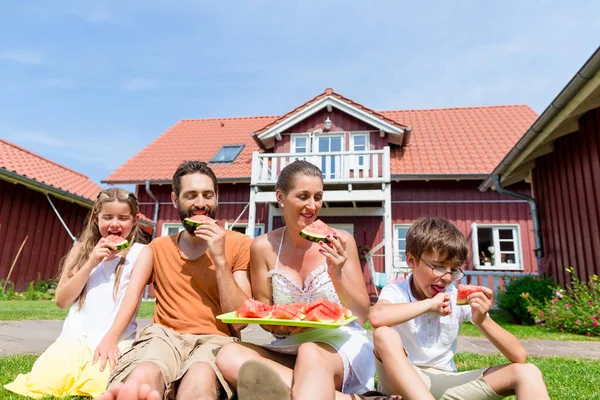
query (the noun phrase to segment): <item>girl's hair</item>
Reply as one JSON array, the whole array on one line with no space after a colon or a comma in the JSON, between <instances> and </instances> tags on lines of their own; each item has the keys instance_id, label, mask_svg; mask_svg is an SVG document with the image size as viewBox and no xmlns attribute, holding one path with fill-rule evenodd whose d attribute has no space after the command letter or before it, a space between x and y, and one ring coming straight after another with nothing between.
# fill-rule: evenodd
<instances>
[{"instance_id":1,"label":"girl's hair","mask_svg":"<svg viewBox=\"0 0 600 400\"><path fill-rule=\"evenodd\" d=\"M317 177L322 180L322 172L316 165L304 160L296 160L282 169L276 184L276 189L279 189L283 194L287 195L294 186L294 180L297 175L303 175L311 177Z\"/></svg>"},{"instance_id":2,"label":"girl's hair","mask_svg":"<svg viewBox=\"0 0 600 400\"><path fill-rule=\"evenodd\" d=\"M116 201L129 204L131 214L134 218L139 212L139 208L137 199L134 194L120 188L111 188L99 192L92 209L89 213L86 220L85 226L76 243L74 243L66 256L62 259L60 267L60 276L66 273L68 277L72 277L87 261L89 256L101 237L97 220L98 215L101 211L104 204ZM113 297L116 298L118 291L121 276L123 267L129 247L121 252L121 258L115 271L115 279L113 291ZM132 244L144 240L137 223L132 228L126 239ZM86 296L86 292L84 288L78 299L78 309L82 309ZM74 255L67 266L66 260L69 260L71 255Z\"/></svg>"}]
</instances>

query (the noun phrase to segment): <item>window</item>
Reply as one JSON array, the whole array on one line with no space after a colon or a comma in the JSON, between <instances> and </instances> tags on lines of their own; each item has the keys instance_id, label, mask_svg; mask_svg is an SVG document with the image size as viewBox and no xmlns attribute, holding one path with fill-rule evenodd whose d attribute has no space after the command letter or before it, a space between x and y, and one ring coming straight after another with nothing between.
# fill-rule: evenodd
<instances>
[{"instance_id":1,"label":"window","mask_svg":"<svg viewBox=\"0 0 600 400\"><path fill-rule=\"evenodd\" d=\"M411 225L394 225L394 248L395 258L394 263L397 267L404 268L408 268L406 261L406 234Z\"/></svg>"},{"instance_id":2,"label":"window","mask_svg":"<svg viewBox=\"0 0 600 400\"><path fill-rule=\"evenodd\" d=\"M474 265L476 269L513 270L523 270L520 234L519 225L481 225L473 223L472 228L472 233Z\"/></svg>"},{"instance_id":3,"label":"window","mask_svg":"<svg viewBox=\"0 0 600 400\"><path fill-rule=\"evenodd\" d=\"M323 174L323 179L335 179L341 177L341 157L336 155L321 156L321 163L320 167ZM334 136L318 136L315 151L322 153L325 152L339 152L343 151L343 135L336 135Z\"/></svg>"},{"instance_id":4,"label":"window","mask_svg":"<svg viewBox=\"0 0 600 400\"><path fill-rule=\"evenodd\" d=\"M369 138L369 134L365 133L358 134L351 134L351 142L350 151L366 151L370 150ZM369 164L369 157L364 155L355 156L353 164L353 169L367 169Z\"/></svg>"},{"instance_id":5,"label":"window","mask_svg":"<svg viewBox=\"0 0 600 400\"><path fill-rule=\"evenodd\" d=\"M226 229L227 229L245 234L246 234L247 223L236 223L234 226L233 223L227 222L226 221L225 228ZM264 224L255 224L255 228L254 237L261 236L264 232Z\"/></svg>"},{"instance_id":6,"label":"window","mask_svg":"<svg viewBox=\"0 0 600 400\"><path fill-rule=\"evenodd\" d=\"M244 147L244 145L226 145L222 146L218 153L209 161L212 163L229 163L234 161L237 157Z\"/></svg>"},{"instance_id":7,"label":"window","mask_svg":"<svg viewBox=\"0 0 600 400\"><path fill-rule=\"evenodd\" d=\"M161 236L168 236L179 233L180 231L184 230L184 229L181 223L163 223L162 228Z\"/></svg>"},{"instance_id":8,"label":"window","mask_svg":"<svg viewBox=\"0 0 600 400\"><path fill-rule=\"evenodd\" d=\"M294 153L308 153L310 148L310 137L307 135L293 135L291 139L291 152Z\"/></svg>"}]
</instances>

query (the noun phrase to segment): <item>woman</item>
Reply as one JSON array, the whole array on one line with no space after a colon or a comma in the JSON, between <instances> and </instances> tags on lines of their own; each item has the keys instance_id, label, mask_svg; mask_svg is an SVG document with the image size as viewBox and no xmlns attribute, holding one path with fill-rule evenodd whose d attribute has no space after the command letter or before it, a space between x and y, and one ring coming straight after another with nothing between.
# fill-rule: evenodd
<instances>
[{"instance_id":1,"label":"woman","mask_svg":"<svg viewBox=\"0 0 600 400\"><path fill-rule=\"evenodd\" d=\"M348 399L353 398L341 393L361 393L372 390L375 371L372 345L360 324L366 321L370 304L359 261L356 244L353 237L345 231L336 232L329 239L330 243L312 243L302 238L298 232L316 220L323 203L323 184L321 171L309 162L299 160L290 164L282 170L276 186L276 197L283 212L285 226L256 238L251 245L251 281L254 298L266 304L287 304L300 301L309 302L322 297L348 307L359 320L338 329L306 329L271 325L262 327L276 337L270 345L262 346L245 343L234 343L221 349L217 358L217 365L227 380L238 389L239 400L254 399L290 399L290 389L295 399Z\"/></svg>"}]
</instances>

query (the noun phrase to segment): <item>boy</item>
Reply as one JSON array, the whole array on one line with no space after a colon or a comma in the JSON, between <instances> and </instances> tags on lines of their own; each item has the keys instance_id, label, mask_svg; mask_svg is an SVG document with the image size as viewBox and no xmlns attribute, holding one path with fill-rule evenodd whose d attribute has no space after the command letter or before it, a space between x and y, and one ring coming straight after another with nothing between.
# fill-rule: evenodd
<instances>
[{"instance_id":1,"label":"boy","mask_svg":"<svg viewBox=\"0 0 600 400\"><path fill-rule=\"evenodd\" d=\"M499 399L513 394L522 399L550 399L539 369L531 364L525 364L526 351L515 337L492 320L487 313L493 302L493 291L485 287L468 297L469 305L456 306L457 290L452 282L461 279L464 275L460 267L465 263L469 252L466 239L451 222L442 218L421 218L414 223L406 234L406 260L413 273L407 280L390 284L383 289L369 316L372 326L376 328L374 335L376 365L379 376L379 390L388 394L400 394L406 399L434 398L439 399ZM461 324L466 321L471 321L511 363L467 372L458 372L453 359L457 344L457 339ZM418 384L417 374L431 394L423 395L423 385Z\"/></svg>"}]
</instances>

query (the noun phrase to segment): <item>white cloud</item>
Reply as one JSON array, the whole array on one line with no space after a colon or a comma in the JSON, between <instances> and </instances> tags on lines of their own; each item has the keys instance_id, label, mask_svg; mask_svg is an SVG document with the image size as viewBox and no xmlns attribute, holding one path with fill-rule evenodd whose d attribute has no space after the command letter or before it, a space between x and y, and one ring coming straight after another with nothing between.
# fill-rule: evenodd
<instances>
[{"instance_id":1,"label":"white cloud","mask_svg":"<svg viewBox=\"0 0 600 400\"><path fill-rule=\"evenodd\" d=\"M48 78L43 80L40 84L43 88L54 89L70 89L76 87L76 81L72 79L56 78Z\"/></svg>"},{"instance_id":2,"label":"white cloud","mask_svg":"<svg viewBox=\"0 0 600 400\"><path fill-rule=\"evenodd\" d=\"M0 59L3 59L22 63L27 64L41 64L42 60L42 56L41 53L33 51L17 50L9 50L0 52Z\"/></svg>"},{"instance_id":3,"label":"white cloud","mask_svg":"<svg viewBox=\"0 0 600 400\"><path fill-rule=\"evenodd\" d=\"M157 89L159 85L157 80L151 79L133 78L126 81L122 84L122 88L129 91L133 91L148 90Z\"/></svg>"}]
</instances>

